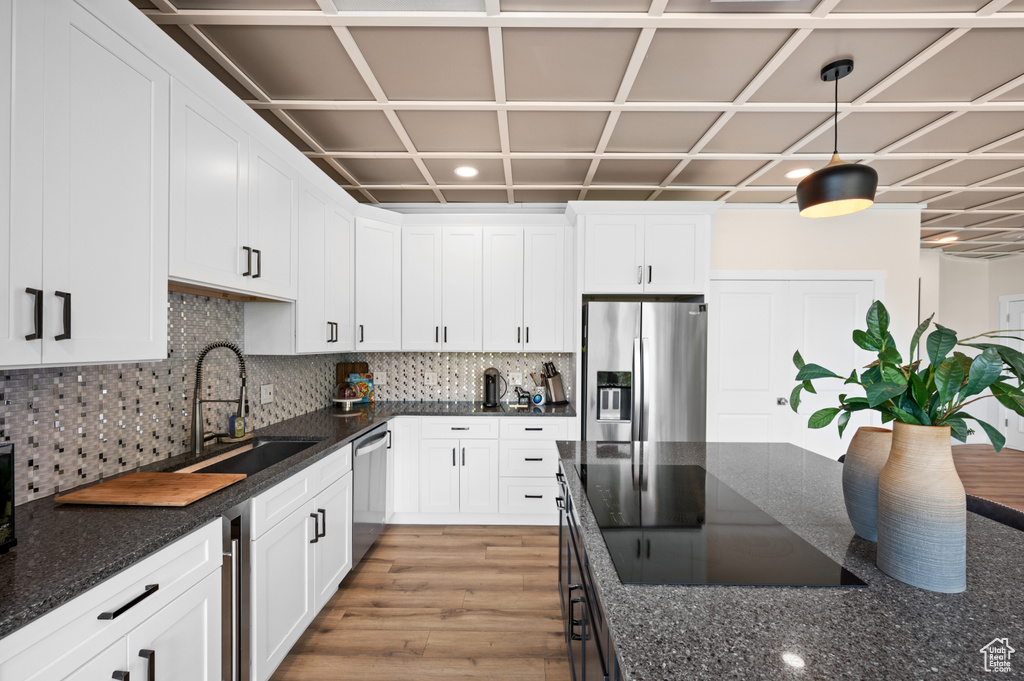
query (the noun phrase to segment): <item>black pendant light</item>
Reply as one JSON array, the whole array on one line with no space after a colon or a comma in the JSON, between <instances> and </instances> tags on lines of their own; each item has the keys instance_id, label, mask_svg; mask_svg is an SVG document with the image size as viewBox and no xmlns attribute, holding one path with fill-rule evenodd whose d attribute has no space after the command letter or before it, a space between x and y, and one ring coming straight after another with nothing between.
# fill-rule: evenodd
<instances>
[{"instance_id":1,"label":"black pendant light","mask_svg":"<svg viewBox=\"0 0 1024 681\"><path fill-rule=\"evenodd\" d=\"M842 59L826 65L821 71L821 80L826 81L835 81L834 148L832 159L827 165L805 177L797 186L797 198L801 217L830 217L850 214L867 208L873 204L878 181L877 171L869 166L844 162L838 154L838 80L852 73L854 64L852 59Z\"/></svg>"}]
</instances>

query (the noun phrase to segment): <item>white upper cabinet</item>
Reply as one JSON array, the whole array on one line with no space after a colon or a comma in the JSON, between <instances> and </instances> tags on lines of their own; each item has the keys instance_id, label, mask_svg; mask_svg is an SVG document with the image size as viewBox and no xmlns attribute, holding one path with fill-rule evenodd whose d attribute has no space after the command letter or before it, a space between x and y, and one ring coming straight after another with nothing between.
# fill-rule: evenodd
<instances>
[{"instance_id":1,"label":"white upper cabinet","mask_svg":"<svg viewBox=\"0 0 1024 681\"><path fill-rule=\"evenodd\" d=\"M355 248L353 218L349 212L332 201L328 208L328 218L325 243L327 292L326 299L326 318L334 327L334 337L330 352L349 352L355 350L354 293L355 274L354 267Z\"/></svg>"},{"instance_id":2,"label":"white upper cabinet","mask_svg":"<svg viewBox=\"0 0 1024 681\"><path fill-rule=\"evenodd\" d=\"M169 75L77 3L67 0L39 3L3 3L0 11L12 15L0 23L0 42L7 42L6 60L13 56L14 79L0 82L0 128L12 128L10 153L2 155L0 178L4 207L0 233L8 273L0 293L0 366L153 360L166 357L167 198ZM46 46L45 55L37 53L38 43ZM13 25L14 51L9 44Z\"/></svg>"},{"instance_id":3,"label":"white upper cabinet","mask_svg":"<svg viewBox=\"0 0 1024 681\"><path fill-rule=\"evenodd\" d=\"M710 215L587 215L585 224L584 293L638 294L643 293L668 294L700 294L706 292L710 252Z\"/></svg>"},{"instance_id":4,"label":"white upper cabinet","mask_svg":"<svg viewBox=\"0 0 1024 681\"><path fill-rule=\"evenodd\" d=\"M330 255L325 247L328 227L329 200L311 188L304 185L300 192L299 215L299 262L300 270L298 299L295 304L295 350L299 353L329 352L334 336L334 327L327 318L327 301L328 291L327 272Z\"/></svg>"},{"instance_id":5,"label":"white upper cabinet","mask_svg":"<svg viewBox=\"0 0 1024 681\"><path fill-rule=\"evenodd\" d=\"M483 236L483 341L484 351L499 352L519 352L523 351L524 228L519 226L501 226L485 229Z\"/></svg>"},{"instance_id":6,"label":"white upper cabinet","mask_svg":"<svg viewBox=\"0 0 1024 681\"><path fill-rule=\"evenodd\" d=\"M358 218L356 222L356 313L355 350L361 352L401 350L402 272L401 227L371 219Z\"/></svg>"},{"instance_id":7,"label":"white upper cabinet","mask_svg":"<svg viewBox=\"0 0 1024 681\"><path fill-rule=\"evenodd\" d=\"M171 242L170 277L184 281L243 292L289 299L296 298L297 220L297 174L214 107L175 80L172 92L171 135Z\"/></svg>"},{"instance_id":8,"label":"white upper cabinet","mask_svg":"<svg viewBox=\"0 0 1024 681\"><path fill-rule=\"evenodd\" d=\"M402 346L404 350L417 351L441 350L442 345L441 331L442 321L442 226L415 226L402 228Z\"/></svg>"}]
</instances>

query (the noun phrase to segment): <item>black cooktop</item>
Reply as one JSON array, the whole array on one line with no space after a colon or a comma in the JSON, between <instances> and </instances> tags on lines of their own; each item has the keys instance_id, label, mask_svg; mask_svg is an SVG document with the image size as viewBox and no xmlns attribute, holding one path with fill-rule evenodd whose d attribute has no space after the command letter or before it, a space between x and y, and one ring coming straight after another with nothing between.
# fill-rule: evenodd
<instances>
[{"instance_id":1,"label":"black cooktop","mask_svg":"<svg viewBox=\"0 0 1024 681\"><path fill-rule=\"evenodd\" d=\"M577 470L621 581L638 584L797 586L838 586L861 587L867 584L698 465L642 465L634 459L577 465Z\"/></svg>"}]
</instances>

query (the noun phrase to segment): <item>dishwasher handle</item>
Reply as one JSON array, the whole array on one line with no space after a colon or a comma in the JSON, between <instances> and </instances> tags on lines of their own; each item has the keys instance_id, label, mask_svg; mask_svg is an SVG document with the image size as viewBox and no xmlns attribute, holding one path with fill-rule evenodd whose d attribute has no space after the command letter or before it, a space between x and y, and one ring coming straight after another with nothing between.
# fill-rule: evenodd
<instances>
[{"instance_id":1,"label":"dishwasher handle","mask_svg":"<svg viewBox=\"0 0 1024 681\"><path fill-rule=\"evenodd\" d=\"M359 444L355 449L354 456L362 456L368 454L382 446L388 438L388 432L384 431L374 439L361 442Z\"/></svg>"}]
</instances>

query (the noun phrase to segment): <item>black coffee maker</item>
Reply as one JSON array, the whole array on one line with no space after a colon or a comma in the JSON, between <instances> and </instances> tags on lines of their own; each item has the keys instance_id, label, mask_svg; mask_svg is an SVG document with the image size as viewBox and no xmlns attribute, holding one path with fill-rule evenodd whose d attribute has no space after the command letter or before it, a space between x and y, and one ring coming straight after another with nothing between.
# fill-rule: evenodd
<instances>
[{"instance_id":1,"label":"black coffee maker","mask_svg":"<svg viewBox=\"0 0 1024 681\"><path fill-rule=\"evenodd\" d=\"M484 370L484 407L499 407L501 397L507 389L507 382L504 390L499 388L499 382L506 383L498 370L492 367Z\"/></svg>"}]
</instances>

